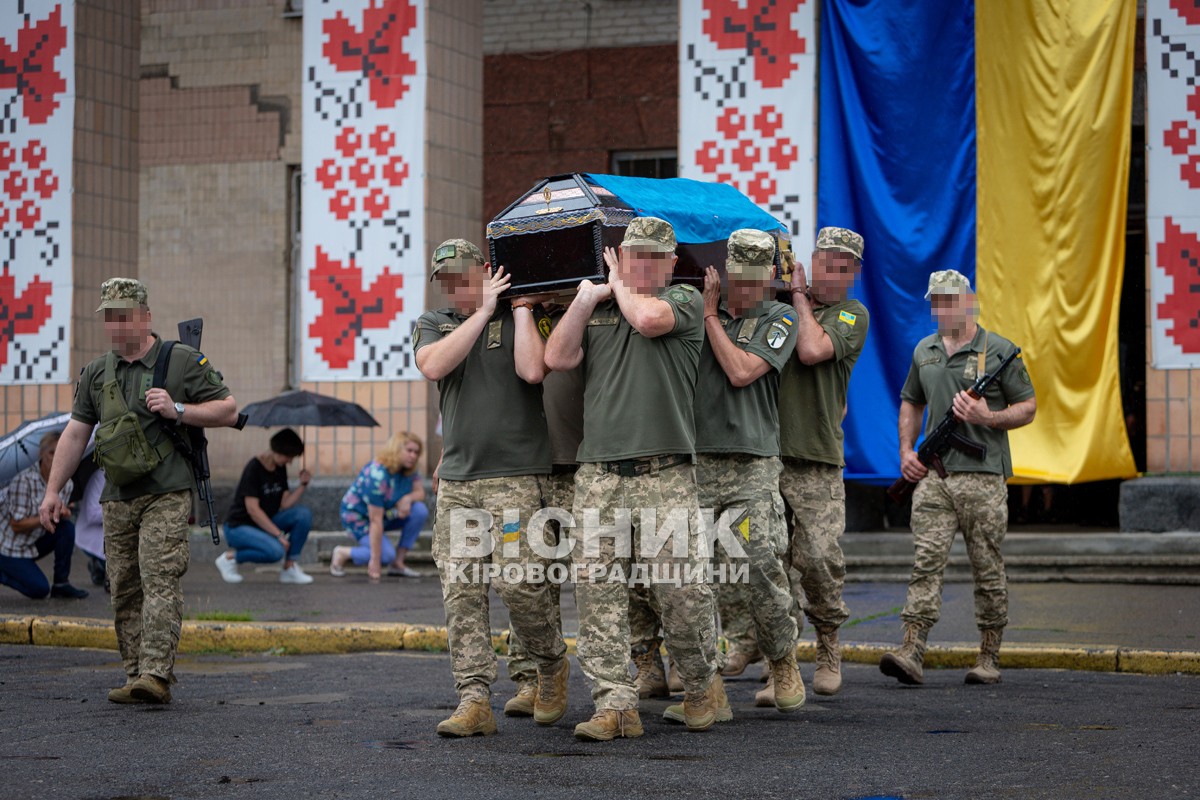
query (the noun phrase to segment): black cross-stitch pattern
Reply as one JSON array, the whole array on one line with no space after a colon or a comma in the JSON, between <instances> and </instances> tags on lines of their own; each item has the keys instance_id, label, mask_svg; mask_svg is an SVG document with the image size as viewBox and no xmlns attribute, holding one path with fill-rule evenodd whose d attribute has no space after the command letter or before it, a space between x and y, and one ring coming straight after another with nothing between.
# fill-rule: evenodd
<instances>
[{"instance_id":1,"label":"black cross-stitch pattern","mask_svg":"<svg viewBox=\"0 0 1200 800\"><path fill-rule=\"evenodd\" d=\"M365 349L365 354L361 364L361 378L403 378L410 377L414 364L411 335L405 336L398 342L387 343L376 339L382 340L386 334L360 334L360 343Z\"/></svg>"},{"instance_id":2,"label":"black cross-stitch pattern","mask_svg":"<svg viewBox=\"0 0 1200 800\"><path fill-rule=\"evenodd\" d=\"M13 357L11 382L49 381L55 379L58 369L60 352L65 336L65 328L59 325L55 336L48 346L32 351L26 348L25 340L19 337L13 339L11 343Z\"/></svg>"},{"instance_id":3,"label":"black cross-stitch pattern","mask_svg":"<svg viewBox=\"0 0 1200 800\"><path fill-rule=\"evenodd\" d=\"M1163 33L1162 26L1162 19L1154 19L1152 25L1153 34L1163 43L1165 49L1161 56L1163 69L1173 78L1183 77L1188 86L1196 86L1200 75L1200 54L1189 48L1186 40L1173 41L1169 35Z\"/></svg>"},{"instance_id":4,"label":"black cross-stitch pattern","mask_svg":"<svg viewBox=\"0 0 1200 800\"><path fill-rule=\"evenodd\" d=\"M688 44L687 57L694 70L694 89L704 101L715 98L716 108L722 108L727 101L745 99L747 84L745 77L748 56L739 57L724 73L718 66L706 66L703 60L696 56L696 45ZM707 89L706 84L715 84Z\"/></svg>"}]
</instances>

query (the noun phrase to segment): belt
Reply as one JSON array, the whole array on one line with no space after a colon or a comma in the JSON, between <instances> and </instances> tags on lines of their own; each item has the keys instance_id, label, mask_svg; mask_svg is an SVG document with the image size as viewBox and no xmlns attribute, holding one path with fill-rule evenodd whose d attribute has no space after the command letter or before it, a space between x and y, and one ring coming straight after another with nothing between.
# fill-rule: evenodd
<instances>
[{"instance_id":1,"label":"belt","mask_svg":"<svg viewBox=\"0 0 1200 800\"><path fill-rule=\"evenodd\" d=\"M553 464L551 470L551 475L559 475L574 474L578 468L578 464Z\"/></svg>"},{"instance_id":2,"label":"belt","mask_svg":"<svg viewBox=\"0 0 1200 800\"><path fill-rule=\"evenodd\" d=\"M621 477L631 477L655 473L668 468L680 465L692 463L693 457L689 454L671 454L666 455L599 463L600 468L605 472L614 473Z\"/></svg>"}]
</instances>

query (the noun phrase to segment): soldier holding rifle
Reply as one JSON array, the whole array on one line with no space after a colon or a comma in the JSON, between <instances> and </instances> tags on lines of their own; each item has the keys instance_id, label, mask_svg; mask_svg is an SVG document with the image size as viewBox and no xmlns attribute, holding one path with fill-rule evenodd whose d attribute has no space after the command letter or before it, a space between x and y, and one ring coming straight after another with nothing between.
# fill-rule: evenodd
<instances>
[{"instance_id":1,"label":"soldier holding rifle","mask_svg":"<svg viewBox=\"0 0 1200 800\"><path fill-rule=\"evenodd\" d=\"M1007 623L1007 586L1000 546L1007 529L1007 478L1013 474L1007 432L1031 423L1037 406L1029 374L1020 360L1013 359L1015 344L977 325L977 301L966 276L952 269L933 273L927 294L938 331L917 343L906 382L902 388L898 427L903 480L916 485L913 495L912 522L916 554L903 614L904 640L900 648L882 656L880 670L906 684L923 683L923 661L928 631L939 619L943 574L956 530L962 529L974 576L976 621L981 633L981 649L975 666L965 675L967 684L999 683L998 657L1003 630ZM924 463L914 447L927 406L930 433L950 411L959 422L956 432L961 446L945 448L937 462L930 453ZM985 375L997 376L991 382L978 380Z\"/></svg>"}]
</instances>

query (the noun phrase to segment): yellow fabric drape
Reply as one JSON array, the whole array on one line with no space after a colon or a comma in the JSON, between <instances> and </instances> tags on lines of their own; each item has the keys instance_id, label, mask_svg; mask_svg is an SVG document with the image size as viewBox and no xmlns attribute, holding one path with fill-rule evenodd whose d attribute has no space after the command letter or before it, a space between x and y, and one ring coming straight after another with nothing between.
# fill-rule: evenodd
<instances>
[{"instance_id":1,"label":"yellow fabric drape","mask_svg":"<svg viewBox=\"0 0 1200 800\"><path fill-rule=\"evenodd\" d=\"M1019 343L1036 391L1038 410L1033 424L1010 434L1016 479L1068 483L1137 475L1123 419L1119 385L1117 327L1124 258L1136 5L1130 0L983 0L976 3L977 191L977 286L983 326Z\"/></svg>"}]
</instances>

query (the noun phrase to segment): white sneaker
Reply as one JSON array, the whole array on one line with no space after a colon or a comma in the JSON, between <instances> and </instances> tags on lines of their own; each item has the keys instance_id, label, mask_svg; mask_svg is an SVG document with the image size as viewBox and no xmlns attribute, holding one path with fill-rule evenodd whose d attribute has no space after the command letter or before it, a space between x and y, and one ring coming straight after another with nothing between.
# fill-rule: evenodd
<instances>
[{"instance_id":1,"label":"white sneaker","mask_svg":"<svg viewBox=\"0 0 1200 800\"><path fill-rule=\"evenodd\" d=\"M227 558L224 552L216 558L215 564L224 581L228 583L239 583L243 581L243 576L239 573L236 560Z\"/></svg>"},{"instance_id":2,"label":"white sneaker","mask_svg":"<svg viewBox=\"0 0 1200 800\"><path fill-rule=\"evenodd\" d=\"M286 584L309 584L314 581L313 577L302 571L298 564L293 564L292 566L282 570L280 574L280 582Z\"/></svg>"}]
</instances>

